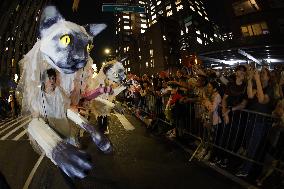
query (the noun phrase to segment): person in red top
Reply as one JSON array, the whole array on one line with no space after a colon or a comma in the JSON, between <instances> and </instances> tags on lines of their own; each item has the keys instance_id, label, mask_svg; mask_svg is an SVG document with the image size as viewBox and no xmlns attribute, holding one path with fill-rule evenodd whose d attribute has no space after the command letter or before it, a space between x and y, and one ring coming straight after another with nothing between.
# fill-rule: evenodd
<instances>
[{"instance_id":1,"label":"person in red top","mask_svg":"<svg viewBox=\"0 0 284 189\"><path fill-rule=\"evenodd\" d=\"M169 119L170 123L171 122L173 121L173 117L172 116L173 112L172 112L177 102L183 98L183 97L178 91L178 87L174 86L172 86L171 95L169 99L167 104L166 111L167 111L168 109L168 115L166 115L167 119ZM176 128L174 128L166 133L170 137L176 137ZM166 112L165 113L167 114Z\"/></svg>"}]
</instances>

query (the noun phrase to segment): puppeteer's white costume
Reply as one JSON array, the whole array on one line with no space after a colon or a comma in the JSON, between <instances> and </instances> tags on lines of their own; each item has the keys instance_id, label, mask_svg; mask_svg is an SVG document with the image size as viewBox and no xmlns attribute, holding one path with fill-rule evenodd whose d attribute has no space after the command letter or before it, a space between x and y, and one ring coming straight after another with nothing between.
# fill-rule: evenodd
<instances>
[{"instance_id":1,"label":"puppeteer's white costume","mask_svg":"<svg viewBox=\"0 0 284 189\"><path fill-rule=\"evenodd\" d=\"M71 22L66 21L59 13L54 6L48 6L43 11L40 23L40 38L29 52L24 57L20 62L21 70L22 74L19 82L18 89L23 94L22 103L22 111L31 113L34 117L28 126L28 133L35 146L51 160L54 164L59 166L68 176L82 178L86 176L85 171L91 169L91 165L87 158L86 153L78 150L77 148L67 143L68 136L62 137L60 130L57 127L72 129L70 122L84 130L90 134L95 144L104 152L109 152L112 148L107 138L100 133L74 110L70 109L71 104L77 104L80 99L83 92L92 75L91 67L93 62L88 53L91 46L92 39L106 27L104 24L94 24L83 27ZM55 68L57 72L57 84L55 90L51 93L46 93L43 89L44 82L43 81L46 76L46 69ZM95 91L101 91L92 97L95 97L108 92L100 88ZM93 94L89 93L90 97Z\"/></svg>"}]
</instances>

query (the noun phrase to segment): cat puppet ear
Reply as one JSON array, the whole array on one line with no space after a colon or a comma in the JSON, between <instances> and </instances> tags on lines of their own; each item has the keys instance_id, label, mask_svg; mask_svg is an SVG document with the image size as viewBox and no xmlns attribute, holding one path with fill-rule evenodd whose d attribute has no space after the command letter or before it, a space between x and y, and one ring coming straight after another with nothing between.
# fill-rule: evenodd
<instances>
[{"instance_id":1,"label":"cat puppet ear","mask_svg":"<svg viewBox=\"0 0 284 189\"><path fill-rule=\"evenodd\" d=\"M87 24L89 25L85 25L84 27L88 33L94 37L97 35L107 27L107 25L105 24Z\"/></svg>"},{"instance_id":2,"label":"cat puppet ear","mask_svg":"<svg viewBox=\"0 0 284 189\"><path fill-rule=\"evenodd\" d=\"M57 23L60 20L64 20L64 19L55 6L46 6L43 10L40 21L40 28L39 26L40 36L42 38L44 36L46 29L50 28L53 24Z\"/></svg>"}]
</instances>

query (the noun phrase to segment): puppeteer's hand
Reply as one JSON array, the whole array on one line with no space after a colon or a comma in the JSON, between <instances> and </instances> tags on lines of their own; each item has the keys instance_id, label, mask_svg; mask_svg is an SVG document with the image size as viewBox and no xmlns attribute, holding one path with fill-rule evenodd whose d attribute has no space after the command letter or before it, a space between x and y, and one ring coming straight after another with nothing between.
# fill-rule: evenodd
<instances>
[{"instance_id":1,"label":"puppeteer's hand","mask_svg":"<svg viewBox=\"0 0 284 189\"><path fill-rule=\"evenodd\" d=\"M70 144L65 142L66 141L61 141L52 151L52 157L53 159L65 174L72 178L82 178L86 177L87 174L92 168L89 155L85 152L78 149Z\"/></svg>"}]
</instances>

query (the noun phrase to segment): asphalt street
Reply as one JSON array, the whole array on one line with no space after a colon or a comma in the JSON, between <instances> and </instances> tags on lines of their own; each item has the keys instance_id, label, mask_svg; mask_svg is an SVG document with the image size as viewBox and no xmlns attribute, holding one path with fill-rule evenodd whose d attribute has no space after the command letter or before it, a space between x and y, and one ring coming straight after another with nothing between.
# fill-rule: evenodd
<instances>
[{"instance_id":1,"label":"asphalt street","mask_svg":"<svg viewBox=\"0 0 284 189\"><path fill-rule=\"evenodd\" d=\"M39 155L34 151L29 143L25 128L29 119L24 117L17 120L7 120L0 122L0 171L12 189L23 189L25 184L31 189L67 189L71 188L86 189L116 189L139 188L143 189L172 188L227 189L236 189L242 187L211 169L198 162L189 162L189 155L173 143L165 138L153 136L147 132L143 124L137 119L131 115L120 116L112 114L109 119L109 136L114 148L114 153L107 155L100 152L87 136L82 137L82 148L88 152L91 156L94 164L94 168L85 179L79 180L70 180L55 166L45 157L41 160ZM33 177L31 173L34 172Z\"/></svg>"}]
</instances>

